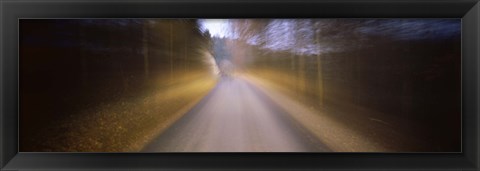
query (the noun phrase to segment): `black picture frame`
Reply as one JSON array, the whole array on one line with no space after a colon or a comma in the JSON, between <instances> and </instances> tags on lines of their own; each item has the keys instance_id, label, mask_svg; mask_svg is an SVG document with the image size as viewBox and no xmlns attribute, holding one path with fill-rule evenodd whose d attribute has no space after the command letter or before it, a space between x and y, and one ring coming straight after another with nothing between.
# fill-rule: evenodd
<instances>
[{"instance_id":1,"label":"black picture frame","mask_svg":"<svg viewBox=\"0 0 480 171\"><path fill-rule=\"evenodd\" d=\"M1 123L0 130L0 170L75 170L136 169L188 170L195 169L221 170L274 169L297 170L301 169L328 170L390 169L394 170L480 170L479 127L479 93L478 88L480 65L479 61L480 37L480 4L478 0L425 0L421 1L407 0L340 0L334 1L308 0L239 0L167 0L157 1L145 0L141 1L129 0L40 0L36 1L26 0L0 0L0 50L1 54L0 63L0 95ZM462 18L462 153L18 153L18 147L18 18Z\"/></svg>"}]
</instances>

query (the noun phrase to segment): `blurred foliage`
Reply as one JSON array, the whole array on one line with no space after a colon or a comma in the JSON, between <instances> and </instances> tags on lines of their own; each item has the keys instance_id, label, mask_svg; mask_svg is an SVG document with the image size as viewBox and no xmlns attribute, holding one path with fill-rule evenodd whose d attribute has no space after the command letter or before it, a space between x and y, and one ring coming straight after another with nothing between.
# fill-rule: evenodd
<instances>
[{"instance_id":1,"label":"blurred foliage","mask_svg":"<svg viewBox=\"0 0 480 171\"><path fill-rule=\"evenodd\" d=\"M210 39L199 31L195 20L141 19L76 19L71 20L20 20L20 107L20 151L99 151L103 152L118 151L138 151L154 136L179 116L178 112L205 95L214 85L215 80L212 75L209 62Z\"/></svg>"},{"instance_id":2,"label":"blurred foliage","mask_svg":"<svg viewBox=\"0 0 480 171\"><path fill-rule=\"evenodd\" d=\"M460 97L461 51L460 36L454 36L438 39L398 39L381 35L359 35L354 32L345 32L341 30L351 30L357 23L345 20L334 20L322 23L336 29L324 30L316 33L317 42L325 44L335 44L341 49L315 54L295 53L295 51L264 48L262 44L254 45L248 45L252 58L248 58L250 62L245 66L245 70L251 75L268 81L290 96L319 111L329 111L324 113L351 127L358 132L366 129L354 126L370 118L377 118L389 123L395 123L392 128L404 133L409 134L423 143L414 145L390 143L388 148L416 151L430 150L437 151L459 151L461 139L448 137L460 137ZM378 134L384 130L377 130ZM367 134L375 134L374 131Z\"/></svg>"}]
</instances>

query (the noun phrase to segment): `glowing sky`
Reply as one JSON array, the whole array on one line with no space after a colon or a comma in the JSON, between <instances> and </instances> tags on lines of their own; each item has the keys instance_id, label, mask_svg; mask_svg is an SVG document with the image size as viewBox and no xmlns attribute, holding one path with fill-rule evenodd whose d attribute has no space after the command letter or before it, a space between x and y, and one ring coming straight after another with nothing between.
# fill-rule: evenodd
<instances>
[{"instance_id":1,"label":"glowing sky","mask_svg":"<svg viewBox=\"0 0 480 171\"><path fill-rule=\"evenodd\" d=\"M371 36L380 36L388 39L397 40L405 40L409 41L416 40L438 40L451 38L460 36L461 20L457 19L344 19L340 20L336 19L273 19L266 21L265 26L259 29L251 28L247 25L243 26L238 24L238 20L232 19L201 19L199 22L199 27L202 32L209 32L212 37L233 39L242 38L246 43L275 51L289 51L293 53L305 55L312 55L319 54L331 51L343 50L354 46L341 44L341 42L353 44L364 44L361 42L352 43L354 38L361 40ZM248 35L236 33L240 29L247 29L249 33ZM321 35L318 42L314 39L317 33ZM265 22L264 20L257 20L253 19L252 22ZM321 34L324 32L328 34Z\"/></svg>"},{"instance_id":2,"label":"glowing sky","mask_svg":"<svg viewBox=\"0 0 480 171\"><path fill-rule=\"evenodd\" d=\"M208 31L212 37L227 38L236 38L238 37L234 32L232 27L228 19L202 19L200 20L199 21L200 29L203 33L204 32Z\"/></svg>"}]
</instances>

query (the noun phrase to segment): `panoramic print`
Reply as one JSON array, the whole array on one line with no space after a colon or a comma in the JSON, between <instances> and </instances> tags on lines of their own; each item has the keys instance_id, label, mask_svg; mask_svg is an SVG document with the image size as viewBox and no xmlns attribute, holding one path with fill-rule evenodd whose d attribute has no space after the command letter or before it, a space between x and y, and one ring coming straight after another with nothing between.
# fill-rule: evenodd
<instances>
[{"instance_id":1,"label":"panoramic print","mask_svg":"<svg viewBox=\"0 0 480 171\"><path fill-rule=\"evenodd\" d=\"M20 152L259 152L461 152L461 19L383 19L367 18L345 19L19 19L19 148Z\"/></svg>"}]
</instances>

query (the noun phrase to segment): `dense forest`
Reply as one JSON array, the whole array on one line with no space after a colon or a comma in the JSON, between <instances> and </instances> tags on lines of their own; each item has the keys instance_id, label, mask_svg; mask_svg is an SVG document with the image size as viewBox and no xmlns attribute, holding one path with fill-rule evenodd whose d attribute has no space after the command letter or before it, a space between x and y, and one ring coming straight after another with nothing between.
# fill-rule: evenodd
<instances>
[{"instance_id":1,"label":"dense forest","mask_svg":"<svg viewBox=\"0 0 480 171\"><path fill-rule=\"evenodd\" d=\"M246 71L271 83L292 97L336 119L354 130L371 135L371 139L386 139L382 135L389 134L384 130L365 129L371 120L388 124L389 129L398 130L412 137L412 142L393 142L381 144L389 148L402 151L437 150L459 151L461 146L461 84L461 41L458 28L451 31L444 27L436 26L434 22L440 23L453 21L437 21L425 20L423 25L406 21L401 29L395 29L393 21L371 20L310 20L296 21L288 20L260 21L256 22L241 20L235 22L239 35L247 41L238 41L233 49L245 49L250 57L245 64ZM368 29L375 29L372 35L361 31ZM256 43L246 43L250 39L255 38ZM274 26L275 32L269 31L269 26ZM290 40L296 42L289 44L283 40ZM415 28L415 24L422 28ZM314 29L302 29L308 27Z\"/></svg>"},{"instance_id":2,"label":"dense forest","mask_svg":"<svg viewBox=\"0 0 480 171\"><path fill-rule=\"evenodd\" d=\"M105 20L101 19L85 20L20 20L20 29L20 151L137 151L160 129L175 117L175 113L205 94L213 87L215 81L210 70L211 65L210 38L199 31L195 20L164 20L122 19Z\"/></svg>"},{"instance_id":3,"label":"dense forest","mask_svg":"<svg viewBox=\"0 0 480 171\"><path fill-rule=\"evenodd\" d=\"M461 151L461 55L460 20L360 19L245 19L227 20L228 28L216 28L229 33L225 36L202 27L202 21L191 19L93 19L45 20L23 19L19 21L20 33L20 80L20 151L35 151L124 152L139 151L196 105L223 81L217 76L225 71L223 64L226 60L234 66L235 74L250 76L269 84L271 89L277 91L344 126L389 151L411 152L434 151ZM339 150L362 151L362 147L349 147Z\"/></svg>"}]
</instances>

